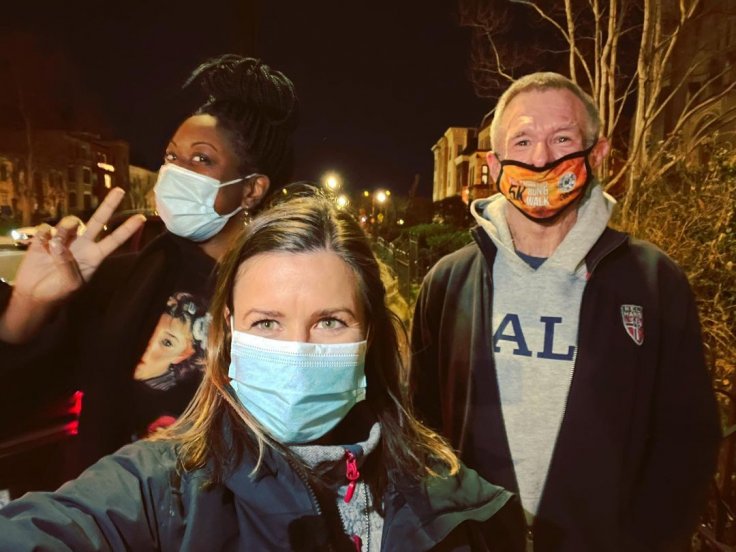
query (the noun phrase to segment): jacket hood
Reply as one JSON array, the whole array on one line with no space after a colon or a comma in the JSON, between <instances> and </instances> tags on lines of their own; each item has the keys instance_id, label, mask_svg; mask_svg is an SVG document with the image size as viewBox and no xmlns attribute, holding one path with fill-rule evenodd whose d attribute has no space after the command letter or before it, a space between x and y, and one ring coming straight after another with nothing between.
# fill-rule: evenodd
<instances>
[{"instance_id":1,"label":"jacket hood","mask_svg":"<svg viewBox=\"0 0 736 552\"><path fill-rule=\"evenodd\" d=\"M585 257L606 228L616 202L614 198L604 192L598 181L593 181L578 208L577 221L554 252L545 263L544 268L556 267L572 274L583 268ZM500 254L507 255L513 263L525 265L532 270L516 253L511 233L507 223L506 214L508 208L513 208L503 195L499 193L491 197L475 200L471 206L471 213L478 224L492 239Z\"/></svg>"}]
</instances>

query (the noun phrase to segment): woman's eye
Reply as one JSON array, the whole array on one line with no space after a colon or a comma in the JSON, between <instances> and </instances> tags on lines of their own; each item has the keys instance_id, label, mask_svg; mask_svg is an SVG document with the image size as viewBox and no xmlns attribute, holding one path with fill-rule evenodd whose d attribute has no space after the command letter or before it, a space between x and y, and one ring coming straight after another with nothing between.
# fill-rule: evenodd
<instances>
[{"instance_id":1,"label":"woman's eye","mask_svg":"<svg viewBox=\"0 0 736 552\"><path fill-rule=\"evenodd\" d=\"M328 329L328 330L341 328L347 326L344 322L336 318L326 318L321 320L317 323L317 327L321 329Z\"/></svg>"},{"instance_id":2,"label":"woman's eye","mask_svg":"<svg viewBox=\"0 0 736 552\"><path fill-rule=\"evenodd\" d=\"M530 144L529 140L520 140L515 143L515 146L520 147L524 147L529 145Z\"/></svg>"},{"instance_id":3,"label":"woman's eye","mask_svg":"<svg viewBox=\"0 0 736 552\"><path fill-rule=\"evenodd\" d=\"M168 338L164 338L161 342L163 346L169 348L173 346L173 342L169 339Z\"/></svg>"},{"instance_id":4,"label":"woman's eye","mask_svg":"<svg viewBox=\"0 0 736 552\"><path fill-rule=\"evenodd\" d=\"M263 330L274 330L277 326L277 322L274 320L261 320L252 324L251 327L256 328Z\"/></svg>"},{"instance_id":5,"label":"woman's eye","mask_svg":"<svg viewBox=\"0 0 736 552\"><path fill-rule=\"evenodd\" d=\"M192 158L193 162L198 163L207 164L207 165L211 163L210 158L207 156L203 154L194 154Z\"/></svg>"},{"instance_id":6,"label":"woman's eye","mask_svg":"<svg viewBox=\"0 0 736 552\"><path fill-rule=\"evenodd\" d=\"M167 150L164 155L164 160L167 164L176 160L176 155L172 152L168 152Z\"/></svg>"}]
</instances>

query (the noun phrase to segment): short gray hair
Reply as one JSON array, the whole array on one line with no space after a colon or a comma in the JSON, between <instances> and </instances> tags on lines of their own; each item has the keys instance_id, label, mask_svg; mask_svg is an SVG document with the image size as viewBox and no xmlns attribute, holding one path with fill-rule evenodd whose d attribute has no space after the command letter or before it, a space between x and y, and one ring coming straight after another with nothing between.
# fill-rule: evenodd
<instances>
[{"instance_id":1,"label":"short gray hair","mask_svg":"<svg viewBox=\"0 0 736 552\"><path fill-rule=\"evenodd\" d=\"M495 152L500 144L501 121L508 105L515 97L524 92L566 89L573 93L584 105L587 115L586 127L584 131L584 147L591 147L598 138L602 125L600 115L597 107L591 96L581 89L579 85L562 75L554 72L537 72L522 77L514 82L501 96L496 106L491 127L491 146Z\"/></svg>"}]
</instances>

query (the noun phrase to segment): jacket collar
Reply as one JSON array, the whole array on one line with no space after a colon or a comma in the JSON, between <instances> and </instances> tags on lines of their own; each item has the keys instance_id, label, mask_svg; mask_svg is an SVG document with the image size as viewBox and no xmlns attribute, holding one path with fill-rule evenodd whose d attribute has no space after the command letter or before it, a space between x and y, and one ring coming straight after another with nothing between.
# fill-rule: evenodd
<instances>
[{"instance_id":1,"label":"jacket collar","mask_svg":"<svg viewBox=\"0 0 736 552\"><path fill-rule=\"evenodd\" d=\"M588 273L592 273L601 260L620 246L627 242L629 238L627 234L607 227L585 257L585 261L588 268ZM497 251L496 246L486 232L480 226L476 226L470 231L473 238L480 250L490 270L493 265Z\"/></svg>"}]
</instances>

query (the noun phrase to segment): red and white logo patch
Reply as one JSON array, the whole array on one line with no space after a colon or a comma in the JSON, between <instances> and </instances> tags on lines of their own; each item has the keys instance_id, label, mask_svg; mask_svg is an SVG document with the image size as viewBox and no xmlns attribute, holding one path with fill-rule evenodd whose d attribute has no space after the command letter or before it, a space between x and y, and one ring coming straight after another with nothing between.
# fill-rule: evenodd
<instances>
[{"instance_id":1,"label":"red and white logo patch","mask_svg":"<svg viewBox=\"0 0 736 552\"><path fill-rule=\"evenodd\" d=\"M621 305L621 314L624 327L627 333L637 345L642 345L644 340L643 307L638 305Z\"/></svg>"}]
</instances>

